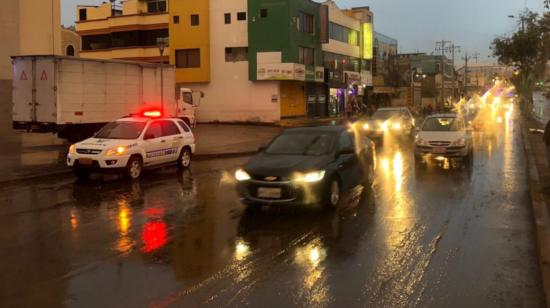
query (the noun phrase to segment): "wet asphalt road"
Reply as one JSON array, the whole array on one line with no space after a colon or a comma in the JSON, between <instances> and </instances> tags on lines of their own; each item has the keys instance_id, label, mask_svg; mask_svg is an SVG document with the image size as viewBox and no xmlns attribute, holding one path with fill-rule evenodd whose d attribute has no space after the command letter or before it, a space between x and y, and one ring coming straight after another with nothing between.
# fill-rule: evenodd
<instances>
[{"instance_id":1,"label":"wet asphalt road","mask_svg":"<svg viewBox=\"0 0 550 308\"><path fill-rule=\"evenodd\" d=\"M76 306L80 307L201 306L224 306L445 307L540 307L544 305L535 252L534 232L527 194L525 164L518 123L510 121L494 136L476 134L475 162L471 169L451 165L433 166L422 172L415 172L410 144L387 146L377 156L377 180L371 189L356 188L337 212L306 209L274 209L265 211L247 211L238 201L231 174L245 159L236 159L196 162L190 172L179 174L171 169L147 174L140 182L132 183L111 179L79 183L71 177L53 178L24 185L0 188L0 306Z\"/></svg>"}]
</instances>

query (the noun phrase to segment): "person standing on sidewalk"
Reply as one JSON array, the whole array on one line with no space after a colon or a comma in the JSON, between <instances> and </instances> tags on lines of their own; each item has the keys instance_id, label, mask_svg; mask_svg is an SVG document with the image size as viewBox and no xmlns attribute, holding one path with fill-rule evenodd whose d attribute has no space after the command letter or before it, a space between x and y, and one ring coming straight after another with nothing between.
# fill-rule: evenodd
<instances>
[{"instance_id":1,"label":"person standing on sidewalk","mask_svg":"<svg viewBox=\"0 0 550 308\"><path fill-rule=\"evenodd\" d=\"M550 119L546 125L543 136L543 139L545 143L546 147L547 166L550 168Z\"/></svg>"}]
</instances>

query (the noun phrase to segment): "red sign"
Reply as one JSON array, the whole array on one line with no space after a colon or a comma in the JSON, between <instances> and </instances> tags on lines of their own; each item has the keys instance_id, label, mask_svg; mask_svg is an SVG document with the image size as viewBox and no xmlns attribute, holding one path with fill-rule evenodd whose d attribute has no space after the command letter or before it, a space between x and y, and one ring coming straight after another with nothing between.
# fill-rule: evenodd
<instances>
[{"instance_id":1,"label":"red sign","mask_svg":"<svg viewBox=\"0 0 550 308\"><path fill-rule=\"evenodd\" d=\"M28 80L28 78L24 70L23 70L20 77L20 80Z\"/></svg>"},{"instance_id":2,"label":"red sign","mask_svg":"<svg viewBox=\"0 0 550 308\"><path fill-rule=\"evenodd\" d=\"M48 80L48 77L45 71L46 70L43 70L40 80Z\"/></svg>"}]
</instances>

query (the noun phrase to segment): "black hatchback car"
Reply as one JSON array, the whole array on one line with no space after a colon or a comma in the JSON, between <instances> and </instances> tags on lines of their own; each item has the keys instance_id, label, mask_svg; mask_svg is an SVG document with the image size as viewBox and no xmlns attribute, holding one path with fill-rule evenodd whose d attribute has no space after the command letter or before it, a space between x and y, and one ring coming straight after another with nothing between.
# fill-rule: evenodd
<instances>
[{"instance_id":1,"label":"black hatchback car","mask_svg":"<svg viewBox=\"0 0 550 308\"><path fill-rule=\"evenodd\" d=\"M284 204L324 204L330 206L337 206L343 192L360 185L370 185L374 177L374 143L362 134L354 134L352 130L345 126L320 126L286 130L276 137L246 164L234 173L238 183L237 188L242 201L246 204L275 205Z\"/></svg>"}]
</instances>

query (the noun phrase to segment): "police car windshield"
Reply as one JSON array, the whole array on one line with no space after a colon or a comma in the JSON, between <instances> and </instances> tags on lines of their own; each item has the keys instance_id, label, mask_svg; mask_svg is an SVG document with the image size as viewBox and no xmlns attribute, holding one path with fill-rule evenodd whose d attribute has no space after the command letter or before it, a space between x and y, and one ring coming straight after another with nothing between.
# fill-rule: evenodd
<instances>
[{"instance_id":1,"label":"police car windshield","mask_svg":"<svg viewBox=\"0 0 550 308\"><path fill-rule=\"evenodd\" d=\"M111 139L137 139L141 134L146 124L145 122L118 121L116 121L108 124L99 131L95 136L96 138Z\"/></svg>"}]
</instances>

